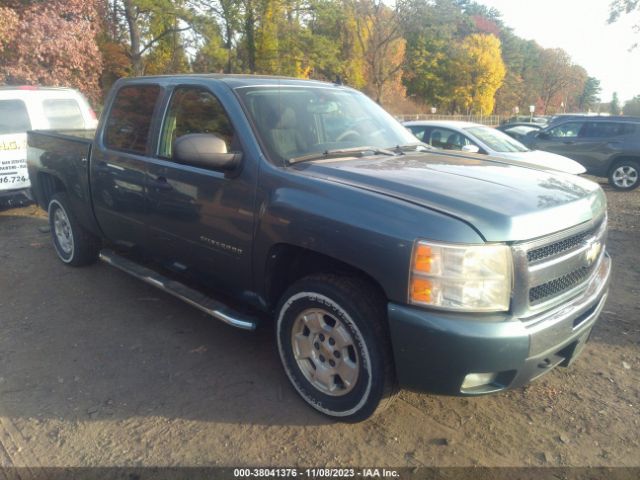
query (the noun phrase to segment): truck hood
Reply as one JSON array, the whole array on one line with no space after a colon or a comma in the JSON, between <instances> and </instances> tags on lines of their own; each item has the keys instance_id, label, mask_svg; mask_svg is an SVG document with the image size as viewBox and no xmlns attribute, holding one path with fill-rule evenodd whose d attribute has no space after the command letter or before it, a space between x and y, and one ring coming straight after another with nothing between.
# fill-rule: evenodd
<instances>
[{"instance_id":1,"label":"truck hood","mask_svg":"<svg viewBox=\"0 0 640 480\"><path fill-rule=\"evenodd\" d=\"M502 152L495 155L515 162L512 163L526 166L530 166L574 174L581 174L587 171L582 165L575 161L563 156L549 152L537 150L530 150L523 152Z\"/></svg>"},{"instance_id":2,"label":"truck hood","mask_svg":"<svg viewBox=\"0 0 640 480\"><path fill-rule=\"evenodd\" d=\"M390 157L376 156L322 160L297 164L291 167L302 174L375 192L429 208L458 218L475 228L486 241L503 242L527 240L550 234L599 217L606 212L606 199L604 193L596 183L573 175L547 171L510 164L508 160L478 155L463 155L435 152L429 152Z\"/></svg>"}]
</instances>

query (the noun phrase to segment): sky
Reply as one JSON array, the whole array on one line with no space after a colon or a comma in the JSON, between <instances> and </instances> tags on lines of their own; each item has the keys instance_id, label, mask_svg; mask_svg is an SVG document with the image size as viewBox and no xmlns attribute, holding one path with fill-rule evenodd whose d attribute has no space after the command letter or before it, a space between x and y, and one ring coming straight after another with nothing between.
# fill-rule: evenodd
<instances>
[{"instance_id":1,"label":"sky","mask_svg":"<svg viewBox=\"0 0 640 480\"><path fill-rule=\"evenodd\" d=\"M544 48L562 48L570 55L575 63L585 68L590 76L595 77L601 81L602 90L600 95L603 102L609 102L616 91L621 103L640 94L640 46L629 53L629 47L640 40L640 33L633 33L633 23L640 23L640 14L626 15L612 25L607 24L610 0L475 0L481 4L495 8L502 13L503 22L513 29L515 34L526 39L533 39Z\"/></svg>"}]
</instances>

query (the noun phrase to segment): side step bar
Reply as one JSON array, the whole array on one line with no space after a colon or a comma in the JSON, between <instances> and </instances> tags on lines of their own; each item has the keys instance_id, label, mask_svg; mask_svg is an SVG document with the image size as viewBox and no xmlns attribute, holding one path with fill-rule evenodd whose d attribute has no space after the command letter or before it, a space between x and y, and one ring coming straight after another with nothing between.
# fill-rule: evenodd
<instances>
[{"instance_id":1,"label":"side step bar","mask_svg":"<svg viewBox=\"0 0 640 480\"><path fill-rule=\"evenodd\" d=\"M258 319L238 312L224 304L202 293L146 267L117 254L109 249L102 249L99 255L101 260L137 278L174 296L199 309L207 314L235 327L246 330L256 330Z\"/></svg>"}]
</instances>

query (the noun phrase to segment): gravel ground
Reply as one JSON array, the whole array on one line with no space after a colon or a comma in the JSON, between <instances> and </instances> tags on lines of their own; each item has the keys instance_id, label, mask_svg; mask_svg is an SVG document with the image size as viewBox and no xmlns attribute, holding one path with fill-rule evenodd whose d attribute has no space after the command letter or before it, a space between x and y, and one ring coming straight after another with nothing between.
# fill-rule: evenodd
<instances>
[{"instance_id":1,"label":"gravel ground","mask_svg":"<svg viewBox=\"0 0 640 480\"><path fill-rule=\"evenodd\" d=\"M385 414L357 425L334 424L307 407L288 384L279 364L272 331L266 327L250 334L213 321L185 304L101 263L84 269L70 269L57 260L51 246L43 213L33 206L0 212L0 439L0 466L193 466L204 465L245 466L566 466L640 466L640 328L639 317L640 269L636 253L640 237L640 189L630 193L614 192L606 184L610 215L609 249L615 261L610 299L581 358L568 369L557 369L527 387L493 396L463 399L404 392Z\"/></svg>"}]
</instances>

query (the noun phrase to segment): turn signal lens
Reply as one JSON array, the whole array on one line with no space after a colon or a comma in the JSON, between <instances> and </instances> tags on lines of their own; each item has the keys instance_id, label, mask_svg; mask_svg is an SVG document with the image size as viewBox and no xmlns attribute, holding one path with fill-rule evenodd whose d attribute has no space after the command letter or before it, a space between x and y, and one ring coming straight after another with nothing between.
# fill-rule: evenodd
<instances>
[{"instance_id":1,"label":"turn signal lens","mask_svg":"<svg viewBox=\"0 0 640 480\"><path fill-rule=\"evenodd\" d=\"M430 246L422 244L418 244L416 249L415 256L415 262L414 266L415 270L427 273L431 271L431 267L433 262L432 251Z\"/></svg>"},{"instance_id":2,"label":"turn signal lens","mask_svg":"<svg viewBox=\"0 0 640 480\"><path fill-rule=\"evenodd\" d=\"M415 278L412 280L411 291L411 299L415 302L419 302L430 303L431 301L432 285L430 281L425 279L419 278Z\"/></svg>"}]
</instances>

